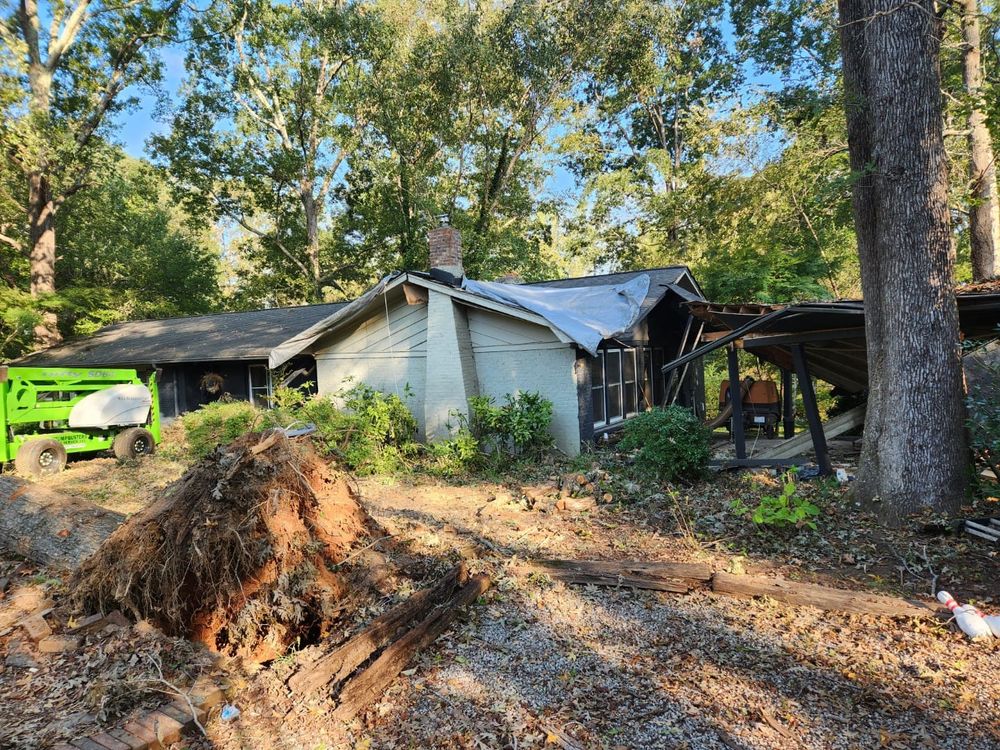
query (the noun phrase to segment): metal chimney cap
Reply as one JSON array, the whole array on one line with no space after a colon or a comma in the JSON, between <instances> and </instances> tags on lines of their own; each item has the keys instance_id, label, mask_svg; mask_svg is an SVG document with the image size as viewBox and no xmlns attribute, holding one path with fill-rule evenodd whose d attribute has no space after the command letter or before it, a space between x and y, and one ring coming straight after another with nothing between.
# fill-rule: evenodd
<instances>
[{"instance_id":1,"label":"metal chimney cap","mask_svg":"<svg viewBox=\"0 0 1000 750\"><path fill-rule=\"evenodd\" d=\"M444 213L436 215L440 227L446 227L450 225L450 218L448 213Z\"/></svg>"}]
</instances>

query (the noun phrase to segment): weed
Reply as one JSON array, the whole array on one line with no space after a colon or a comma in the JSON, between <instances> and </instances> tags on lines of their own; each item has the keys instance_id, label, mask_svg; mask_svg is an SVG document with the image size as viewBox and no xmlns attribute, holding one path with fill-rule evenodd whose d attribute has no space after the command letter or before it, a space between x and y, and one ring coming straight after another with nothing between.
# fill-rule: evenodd
<instances>
[{"instance_id":1,"label":"weed","mask_svg":"<svg viewBox=\"0 0 1000 750\"><path fill-rule=\"evenodd\" d=\"M731 502L730 509L739 516L749 516L752 521L759 526L784 527L800 528L804 526L815 529L817 524L812 519L819 515L820 511L819 507L797 493L797 486L794 480L794 469L784 473L781 493L775 496L769 495L763 496L756 508L749 508L739 497Z\"/></svg>"}]
</instances>

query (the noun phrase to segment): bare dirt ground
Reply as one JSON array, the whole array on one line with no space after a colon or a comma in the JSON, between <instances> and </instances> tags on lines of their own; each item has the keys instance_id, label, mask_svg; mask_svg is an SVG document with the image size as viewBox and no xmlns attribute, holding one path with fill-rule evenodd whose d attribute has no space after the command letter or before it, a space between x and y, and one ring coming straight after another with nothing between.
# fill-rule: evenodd
<instances>
[{"instance_id":1,"label":"bare dirt ground","mask_svg":"<svg viewBox=\"0 0 1000 750\"><path fill-rule=\"evenodd\" d=\"M346 728L329 725L324 702L292 702L283 683L298 661L310 659L317 646L253 671L232 662L221 666L243 715L234 723L208 721L209 738L189 738L181 745L190 748L564 748L1000 748L1000 641L970 643L948 623L842 615L760 599L736 599L701 591L683 595L564 585L517 569L520 560L540 557L708 561L718 569L775 575L849 588L928 596L932 583L994 610L1000 602L1000 554L970 537L886 531L852 505L838 486L819 482L802 488L822 509L818 531L760 532L728 510L733 497L755 498L776 482L766 474L730 475L689 489L639 487L610 465L605 487L614 501L588 512L562 513L530 498L549 469L540 468L525 497L520 484L505 486L479 481L456 485L421 477L360 482L364 505L409 558L425 561L415 580L358 613L362 619L374 617L461 557L493 576L494 588L444 637L422 655L362 717ZM49 716L56 722L75 712L97 714L87 697L90 659L111 649L96 637L73 659L37 655L39 673L5 665L0 673L0 725L12 726L6 717ZM38 570L14 574L0 616L18 588L39 587L58 596L60 584ZM200 656L185 656L194 666L172 666L185 679L213 667ZM17 631L0 636L0 658L10 655ZM145 488L111 478L107 487L130 486L138 504ZM45 747L9 741L0 729L0 747ZM108 475L136 471L135 467L108 467ZM77 464L59 480L65 482L85 465ZM112 491L107 503L130 502Z\"/></svg>"}]
</instances>

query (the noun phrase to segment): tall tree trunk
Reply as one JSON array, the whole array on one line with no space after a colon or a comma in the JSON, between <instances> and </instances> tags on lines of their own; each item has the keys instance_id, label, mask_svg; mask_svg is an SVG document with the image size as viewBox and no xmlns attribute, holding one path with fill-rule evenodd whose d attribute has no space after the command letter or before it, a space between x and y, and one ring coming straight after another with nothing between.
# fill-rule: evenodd
<instances>
[{"instance_id":1,"label":"tall tree trunk","mask_svg":"<svg viewBox=\"0 0 1000 750\"><path fill-rule=\"evenodd\" d=\"M306 250L308 265L311 276L310 282L311 286L311 302L318 303L323 301L322 278L320 260L319 225L319 209L313 193L312 185L302 188L301 197L304 211L306 227Z\"/></svg>"},{"instance_id":2,"label":"tall tree trunk","mask_svg":"<svg viewBox=\"0 0 1000 750\"><path fill-rule=\"evenodd\" d=\"M30 291L33 296L55 293L56 239L54 221L54 204L46 175L41 170L29 173L29 193L28 208L30 247L29 255L30 265ZM58 343L61 339L55 314L50 312L44 314L42 323L35 327L35 336L38 343L44 346L48 346Z\"/></svg>"},{"instance_id":3,"label":"tall tree trunk","mask_svg":"<svg viewBox=\"0 0 1000 750\"><path fill-rule=\"evenodd\" d=\"M925 506L944 513L959 508L967 485L967 462L957 308L953 288L954 255L951 243L941 113L938 26L931 0L900 5L894 0L839 0L850 159L856 178L852 200L864 292L870 392L863 449L856 492L861 500L875 506L885 522L896 523Z\"/></svg>"},{"instance_id":4,"label":"tall tree trunk","mask_svg":"<svg viewBox=\"0 0 1000 750\"><path fill-rule=\"evenodd\" d=\"M996 254L1000 246L1000 203L998 203L995 158L990 134L983 109L982 92L981 47L978 0L963 0L962 8L963 56L963 72L964 84L971 102L969 121L970 177L972 204L970 211L970 235L973 279L978 282L996 276Z\"/></svg>"}]
</instances>

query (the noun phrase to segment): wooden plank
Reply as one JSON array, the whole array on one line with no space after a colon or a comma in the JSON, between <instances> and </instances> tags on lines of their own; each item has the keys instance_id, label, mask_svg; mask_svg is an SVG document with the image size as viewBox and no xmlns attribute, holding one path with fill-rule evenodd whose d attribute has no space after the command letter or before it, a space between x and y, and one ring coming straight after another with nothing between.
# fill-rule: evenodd
<instances>
[{"instance_id":1,"label":"wooden plank","mask_svg":"<svg viewBox=\"0 0 1000 750\"><path fill-rule=\"evenodd\" d=\"M390 646L370 665L355 677L346 683L337 700L338 705L331 715L332 721L349 721L368 705L379 697L391 683L422 649L428 646L444 633L461 612L462 608L472 603L488 590L491 581L486 575L478 575L471 578L451 600L435 608L427 618Z\"/></svg>"},{"instance_id":2,"label":"wooden plank","mask_svg":"<svg viewBox=\"0 0 1000 750\"><path fill-rule=\"evenodd\" d=\"M464 585L468 577L464 564L458 564L434 586L415 593L406 600L374 620L367 628L316 661L292 675L287 684L292 691L299 694L318 690L331 682L338 683L346 678L374 653L392 641L397 632L412 622L425 618L433 606L451 595L457 587Z\"/></svg>"},{"instance_id":3,"label":"wooden plank","mask_svg":"<svg viewBox=\"0 0 1000 750\"><path fill-rule=\"evenodd\" d=\"M936 606L917 600L910 600L865 592L843 590L812 584L776 579L729 574L724 572L716 572L712 580L712 587L715 592L747 597L766 596L789 604L812 606L822 609L854 614L871 614L892 617L923 617L934 616L938 610Z\"/></svg>"},{"instance_id":4,"label":"wooden plank","mask_svg":"<svg viewBox=\"0 0 1000 750\"><path fill-rule=\"evenodd\" d=\"M632 588L679 593L688 593L692 587L691 583L682 579L660 578L652 576L641 576L621 574L608 574L590 573L545 569L546 573L554 579L567 584L604 586L611 587Z\"/></svg>"},{"instance_id":5,"label":"wooden plank","mask_svg":"<svg viewBox=\"0 0 1000 750\"><path fill-rule=\"evenodd\" d=\"M827 440L834 438L862 424L865 418L866 404L862 404L847 411L831 419L823 425L823 432ZM812 446L812 437L810 433L806 432L784 441L779 445L767 451L757 454L756 458L763 459L793 458L807 452Z\"/></svg>"},{"instance_id":6,"label":"wooden plank","mask_svg":"<svg viewBox=\"0 0 1000 750\"><path fill-rule=\"evenodd\" d=\"M707 563L643 561L570 560L562 559L542 559L535 561L531 561L531 565L561 570L615 575L620 574L645 575L667 578L677 578L698 581L709 581L712 577L712 567Z\"/></svg>"}]
</instances>

